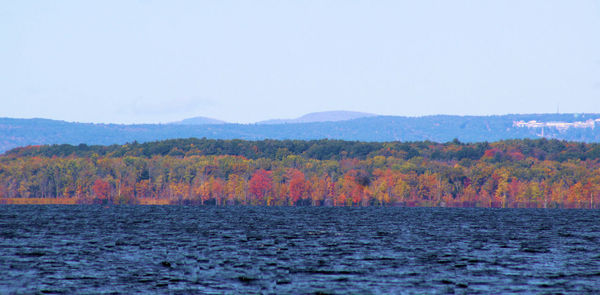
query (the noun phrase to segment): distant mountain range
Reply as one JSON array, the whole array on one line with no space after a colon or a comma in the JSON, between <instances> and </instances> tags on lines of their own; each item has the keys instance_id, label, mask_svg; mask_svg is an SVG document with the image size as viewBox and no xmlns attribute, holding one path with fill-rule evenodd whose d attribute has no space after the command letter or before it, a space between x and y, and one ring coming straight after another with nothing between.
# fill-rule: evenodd
<instances>
[{"instance_id":1,"label":"distant mountain range","mask_svg":"<svg viewBox=\"0 0 600 295\"><path fill-rule=\"evenodd\" d=\"M440 115L417 117L383 116L373 116L366 114L361 118L321 122L302 122L264 123L258 124L204 123L197 124L184 120L175 124L136 124L132 125L110 124L77 123L44 119L24 119L0 118L0 153L18 146L50 144L97 144L101 145L122 144L135 141L144 142L176 138L203 137L217 139L244 139L248 140L269 139L334 139L368 141L415 141L428 140L438 142L447 142L456 138L463 142L495 141L506 139L529 138L552 138L588 142L600 142L600 114L527 114L488 116L462 116ZM328 120L335 118L349 118L357 113L346 113L347 117L341 116L339 112L331 112ZM323 120L323 117L316 116L312 118L308 115L308 120ZM212 122L200 119L196 122Z\"/></svg>"},{"instance_id":2,"label":"distant mountain range","mask_svg":"<svg viewBox=\"0 0 600 295\"><path fill-rule=\"evenodd\" d=\"M221 124L226 124L227 122L221 120L205 117L195 117L186 119L180 121L172 122L169 124L184 125L200 125Z\"/></svg>"},{"instance_id":3,"label":"distant mountain range","mask_svg":"<svg viewBox=\"0 0 600 295\"><path fill-rule=\"evenodd\" d=\"M300 117L291 119L273 119L256 122L256 124L277 124L300 123L327 122L335 122L355 119L367 117L373 117L378 115L369 113L346 111L327 111L323 112L317 112L306 114ZM212 118L204 117L194 117L174 122L169 124L188 125L198 125L221 124L229 123L224 121Z\"/></svg>"},{"instance_id":4,"label":"distant mountain range","mask_svg":"<svg viewBox=\"0 0 600 295\"><path fill-rule=\"evenodd\" d=\"M328 111L326 112L320 112L310 113L294 119L274 119L257 122L257 124L277 124L300 123L327 122L336 122L356 119L361 118L378 116L378 115L369 113L346 111Z\"/></svg>"}]
</instances>

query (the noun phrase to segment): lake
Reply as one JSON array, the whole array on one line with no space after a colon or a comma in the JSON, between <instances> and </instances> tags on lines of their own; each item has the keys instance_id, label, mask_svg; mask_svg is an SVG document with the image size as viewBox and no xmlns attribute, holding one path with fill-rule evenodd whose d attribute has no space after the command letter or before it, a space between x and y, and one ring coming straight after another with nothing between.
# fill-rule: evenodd
<instances>
[{"instance_id":1,"label":"lake","mask_svg":"<svg viewBox=\"0 0 600 295\"><path fill-rule=\"evenodd\" d=\"M0 293L197 293L220 294L243 293L288 294L323 293L328 294L429 293L569 293L576 294L597 293L600 289L600 210L418 208L246 207L126 206L105 207L95 206L28 206L0 205Z\"/></svg>"}]
</instances>

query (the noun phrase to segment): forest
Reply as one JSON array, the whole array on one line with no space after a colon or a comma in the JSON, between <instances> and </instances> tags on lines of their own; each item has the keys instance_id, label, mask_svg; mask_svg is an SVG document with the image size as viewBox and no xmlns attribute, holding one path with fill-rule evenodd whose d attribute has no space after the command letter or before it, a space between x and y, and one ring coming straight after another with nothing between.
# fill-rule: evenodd
<instances>
[{"instance_id":1,"label":"forest","mask_svg":"<svg viewBox=\"0 0 600 295\"><path fill-rule=\"evenodd\" d=\"M294 206L409 206L524 208L600 208L600 144L541 139L508 140L495 142L465 143L455 140L445 143L428 142L368 142L333 140L262 140L256 141L189 138L110 146L64 145L29 146L13 149L0 156L0 203L9 204L160 204Z\"/></svg>"}]
</instances>

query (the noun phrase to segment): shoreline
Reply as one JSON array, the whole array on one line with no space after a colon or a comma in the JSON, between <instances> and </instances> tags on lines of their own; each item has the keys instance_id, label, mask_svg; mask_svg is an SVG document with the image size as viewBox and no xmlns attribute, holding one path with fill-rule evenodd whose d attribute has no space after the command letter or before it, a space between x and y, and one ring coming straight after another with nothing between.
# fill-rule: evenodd
<instances>
[{"instance_id":1,"label":"shoreline","mask_svg":"<svg viewBox=\"0 0 600 295\"><path fill-rule=\"evenodd\" d=\"M207 204L201 204L184 200L179 200L148 198L140 198L136 199L132 202L123 204L108 202L100 202L89 199L77 198L72 197L70 198L0 198L0 206L3 205L108 205L112 206L127 205L134 205L143 206L147 205L190 206L223 207L239 206L248 207L348 207L352 208L385 207L414 208L478 208L501 209L577 209L597 210L600 209L597 205L590 208L590 203L578 203L550 204L545 208L539 204L534 202L524 203L513 203L506 206L495 202L490 205L484 206L471 202L456 202L448 204L429 204L415 201L399 202L395 204L388 204L384 206L376 205L359 206L355 205L350 206L344 205L331 206L326 204L320 205L292 206L271 205L257 204L237 204L235 203L223 205Z\"/></svg>"}]
</instances>

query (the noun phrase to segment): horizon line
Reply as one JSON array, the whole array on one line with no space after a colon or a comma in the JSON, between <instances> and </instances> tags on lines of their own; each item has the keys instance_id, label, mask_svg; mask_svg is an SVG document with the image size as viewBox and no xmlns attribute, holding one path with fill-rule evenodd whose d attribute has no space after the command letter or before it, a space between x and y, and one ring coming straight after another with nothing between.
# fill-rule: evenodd
<instances>
[{"instance_id":1,"label":"horizon line","mask_svg":"<svg viewBox=\"0 0 600 295\"><path fill-rule=\"evenodd\" d=\"M103 122L81 121L71 121L63 119L44 117L0 117L0 119L29 120L46 120L70 123L88 124L111 125L197 125L223 125L227 124L232 125L269 125L290 124L307 123L336 122L378 117L390 117L417 118L441 116L462 117L495 117L517 115L521 116L526 115L572 115L576 116L595 115L600 115L600 113L593 113L595 112L553 113L548 112L542 113L515 113L493 114L478 115L474 114L451 114L445 113L414 115L391 115L352 111L340 110L334 111L324 111L312 112L293 118L274 118L251 122L232 122L226 121L216 118L204 116L199 116L184 118L176 121L162 122L137 122L133 123L119 122ZM280 121L292 120L296 120L310 114L327 113L329 112L338 112L361 113L367 114L367 116L349 119L326 121L298 122L265 123L263 122L282 120ZM201 118L219 121L223 123L188 124L176 124L182 121L196 118Z\"/></svg>"}]
</instances>

